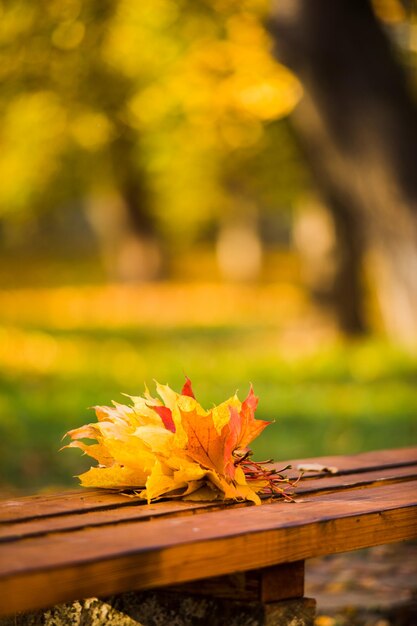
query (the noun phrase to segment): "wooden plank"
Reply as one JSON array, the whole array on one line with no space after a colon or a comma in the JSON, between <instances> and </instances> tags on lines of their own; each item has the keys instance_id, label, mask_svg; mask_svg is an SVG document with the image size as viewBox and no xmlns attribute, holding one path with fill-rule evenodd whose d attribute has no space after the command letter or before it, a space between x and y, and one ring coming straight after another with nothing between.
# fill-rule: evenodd
<instances>
[{"instance_id":1,"label":"wooden plank","mask_svg":"<svg viewBox=\"0 0 417 626\"><path fill-rule=\"evenodd\" d=\"M0 528L8 527L11 523L28 523L40 520L54 520L59 527L59 519L69 516L80 517L92 513L109 513L122 510L126 511L131 508L144 511L138 516L152 517L184 511L185 512L205 508L209 509L214 506L218 507L219 503L206 502L202 503L185 502L173 499L147 505L146 501L104 489L95 489L97 490L80 491L61 494L44 502L41 497L37 498L35 506L20 499L11 500L0 502L1 515Z\"/></svg>"},{"instance_id":2,"label":"wooden plank","mask_svg":"<svg viewBox=\"0 0 417 626\"><path fill-rule=\"evenodd\" d=\"M34 536L60 531L80 529L87 526L101 526L137 520L143 520L159 517L163 515L185 515L195 513L209 508L224 509L224 514L227 518L230 506L237 506L233 502L225 510L224 504L212 503L210 508L207 503L203 504L170 501L156 503L148 506L139 502L137 507L132 506L88 511L81 513L72 513L65 515L35 518L14 523L0 525L0 541L8 541L19 538ZM301 480L295 491L295 496L325 491L367 487L381 483L387 484L417 477L417 465L411 466L407 465L396 468L341 476L322 474L320 478L311 479L307 476Z\"/></svg>"},{"instance_id":3,"label":"wooden plank","mask_svg":"<svg viewBox=\"0 0 417 626\"><path fill-rule=\"evenodd\" d=\"M115 508L142 505L147 503L135 500L117 492L99 489L81 489L72 491L63 491L58 494L30 496L0 501L0 523L7 523L11 521L35 519L40 516L58 516L73 513L82 513L93 510L103 510Z\"/></svg>"},{"instance_id":4,"label":"wooden plank","mask_svg":"<svg viewBox=\"0 0 417 626\"><path fill-rule=\"evenodd\" d=\"M167 518L63 533L5 544L0 549L0 611L4 613L31 609L55 603L96 594L105 595L133 589L144 589L162 586L207 577L301 560L316 556L417 537L417 482L413 481L398 485L394 485L307 497L298 504L279 503L229 510L227 524L222 512L202 513L194 516Z\"/></svg>"},{"instance_id":5,"label":"wooden plank","mask_svg":"<svg viewBox=\"0 0 417 626\"><path fill-rule=\"evenodd\" d=\"M160 587L175 579L179 582L198 578L204 570L209 575L212 571L223 573L242 566L237 557L226 559L227 554L235 555L246 551L245 562L254 567L261 563L270 562L280 558L285 551L285 544L298 542L298 555L311 554L308 542L312 539L311 533L301 532L301 534L290 528L278 538L269 533L254 543L253 536L247 542L236 537L230 541L219 541L214 546L209 542L197 545L191 550L182 546L174 547L161 556L144 554L138 561L128 557L121 557L112 561L104 561L97 563L86 563L80 566L18 576L4 581L1 585L0 614L7 614L22 610L30 610L74 599L96 595L109 595L127 590ZM380 517L374 513L374 523L366 526L367 533L361 533L359 541L355 542L356 547L364 547L403 539L409 535L410 519L405 515L386 515L385 522L394 532L380 533ZM335 532L326 535L333 540L320 550L317 546L313 554L317 555L349 549L349 544L343 540L352 532L351 525L339 522ZM210 567L202 567L202 563L207 564L207 552L211 553Z\"/></svg>"},{"instance_id":6,"label":"wooden plank","mask_svg":"<svg viewBox=\"0 0 417 626\"><path fill-rule=\"evenodd\" d=\"M417 477L417 465L408 465L392 468L386 468L379 470L375 470L371 468L366 472L334 474L335 475L324 474L312 478L308 476L303 476L295 489L295 495L310 493L312 494L327 491L360 488L416 479Z\"/></svg>"},{"instance_id":7,"label":"wooden plank","mask_svg":"<svg viewBox=\"0 0 417 626\"><path fill-rule=\"evenodd\" d=\"M0 501L0 523L5 523L32 519L42 516L56 516L117 508L142 505L136 500L132 500L120 494L102 490L74 490L63 493L31 496ZM291 463L295 468L298 463L317 463L327 466L337 466L341 473L349 472L368 471L372 468L395 467L410 464L417 463L417 447L395 449L363 453L347 456L328 456L277 462L272 465L279 469ZM309 478L321 477L321 474L308 474ZM294 471L288 474L294 477L298 474Z\"/></svg>"},{"instance_id":8,"label":"wooden plank","mask_svg":"<svg viewBox=\"0 0 417 626\"><path fill-rule=\"evenodd\" d=\"M76 530L86 527L103 526L113 524L124 523L128 521L143 521L160 518L166 516L174 516L191 515L198 512L213 510L220 510L225 511L232 507L246 506L248 503L220 502L214 502L196 503L179 501L161 501L150 505L137 501L137 507L133 506L87 511L83 513L72 513L60 516L32 518L14 523L7 523L0 525L0 543L13 540L44 535L49 535L54 532L60 532L66 530Z\"/></svg>"},{"instance_id":9,"label":"wooden plank","mask_svg":"<svg viewBox=\"0 0 417 626\"><path fill-rule=\"evenodd\" d=\"M417 446L404 448L392 449L374 451L350 455L330 456L325 456L313 458L297 459L288 462L295 468L300 464L318 463L326 467L337 467L339 475L352 472L367 471L373 469L382 468L392 468L417 463ZM320 474L313 474L311 476L320 476Z\"/></svg>"},{"instance_id":10,"label":"wooden plank","mask_svg":"<svg viewBox=\"0 0 417 626\"><path fill-rule=\"evenodd\" d=\"M0 560L0 576L8 572L78 563L95 559L116 557L122 552L129 554L133 552L163 549L174 544L193 544L198 541L229 537L246 533L255 533L271 529L319 523L324 520L349 516L353 510L359 515L372 511L379 512L409 506L417 506L417 481L410 481L401 484L320 495L308 495L294 504L281 502L228 510L226 517L222 511L205 512L191 516L154 519L52 534L0 545L0 555L5 557Z\"/></svg>"},{"instance_id":11,"label":"wooden plank","mask_svg":"<svg viewBox=\"0 0 417 626\"><path fill-rule=\"evenodd\" d=\"M108 491L96 490L75 490L57 494L53 494L30 496L5 500L0 503L0 522L4 523L12 521L36 518L36 517L50 515L61 515L69 513L81 513L87 510L97 510L103 508L107 509L124 505L128 506L134 503L125 496Z\"/></svg>"},{"instance_id":12,"label":"wooden plank","mask_svg":"<svg viewBox=\"0 0 417 626\"><path fill-rule=\"evenodd\" d=\"M277 602L281 600L292 598L300 598L304 596L305 564L304 560L302 560L268 567L256 571L255 574L259 581L259 601L266 603Z\"/></svg>"}]
</instances>

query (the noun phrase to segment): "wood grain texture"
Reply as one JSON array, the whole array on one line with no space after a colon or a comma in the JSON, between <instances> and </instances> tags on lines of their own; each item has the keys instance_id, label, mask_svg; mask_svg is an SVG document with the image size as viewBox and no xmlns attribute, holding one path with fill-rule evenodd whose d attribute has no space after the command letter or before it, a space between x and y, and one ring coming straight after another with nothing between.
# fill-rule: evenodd
<instances>
[{"instance_id":1,"label":"wood grain texture","mask_svg":"<svg viewBox=\"0 0 417 626\"><path fill-rule=\"evenodd\" d=\"M37 495L0 501L0 523L4 523L50 516L60 516L73 513L84 513L88 511L110 510L115 508L145 505L118 493L96 489L90 490L73 490L57 494ZM290 464L295 468L299 463L318 463L325 466L335 466L343 473L355 473L368 471L372 468L386 468L417 463L417 447L410 447L396 449L362 453L352 455L328 456L281 461L271 464L278 469ZM323 474L308 474L309 479L322 478ZM289 476L297 477L297 471L290 471ZM168 507L174 503L163 503ZM193 505L198 508L203 505ZM162 505L158 503L158 508Z\"/></svg>"},{"instance_id":2,"label":"wood grain texture","mask_svg":"<svg viewBox=\"0 0 417 626\"><path fill-rule=\"evenodd\" d=\"M373 451L349 455L337 455L317 457L313 459L309 458L288 461L295 467L301 463L318 463L327 466L336 467L341 471L353 471L366 470L370 468L391 467L397 467L404 464L417 462L417 446L411 447Z\"/></svg>"},{"instance_id":3,"label":"wood grain texture","mask_svg":"<svg viewBox=\"0 0 417 626\"><path fill-rule=\"evenodd\" d=\"M197 511L225 509L224 503L209 503L201 504L178 501L174 502L160 502L148 505L142 502L137 501L127 508L123 505L116 508L87 511L83 513L73 513L44 518L40 516L36 518L14 522L0 524L0 542L9 541L32 536L43 535L61 531L81 529L85 527L99 526L129 521L143 521L170 515L190 515Z\"/></svg>"},{"instance_id":4,"label":"wood grain texture","mask_svg":"<svg viewBox=\"0 0 417 626\"><path fill-rule=\"evenodd\" d=\"M285 599L296 598L302 598L304 594L305 561L297 561L256 570L255 576L258 578L259 601L267 604Z\"/></svg>"},{"instance_id":5,"label":"wood grain texture","mask_svg":"<svg viewBox=\"0 0 417 626\"><path fill-rule=\"evenodd\" d=\"M417 502L417 482L403 484L355 490L347 493L335 493L309 497L297 504L282 503L228 510L226 523L223 512L202 513L191 517L167 518L61 533L19 541L15 544L4 544L1 549L0 582L1 595L0 610L4 613L41 607L75 598L98 594L106 595L133 589L148 589L196 579L270 566L280 563L301 560L311 557L406 539L417 536L416 506Z\"/></svg>"},{"instance_id":6,"label":"wood grain texture","mask_svg":"<svg viewBox=\"0 0 417 626\"><path fill-rule=\"evenodd\" d=\"M89 526L101 526L129 521L143 521L148 519L175 514L176 516L193 514L207 510L223 510L227 515L226 511L231 507L237 508L248 505L232 503L227 505L216 503L192 503L170 501L147 505L135 499L136 507L131 501L127 508L123 500L120 506L113 506L113 494L110 494L111 508L97 510L96 508L79 513L73 513L50 516L39 516L34 518L17 520L13 523L0 523L0 542L8 541L26 537L37 536L59 531L80 529ZM346 489L362 488L378 484L388 484L417 478L417 465L408 465L397 468L390 468L377 471L372 469L366 472L333 475L323 474L319 477L304 476L295 489L295 497L327 491L338 491ZM101 503L105 494L101 494Z\"/></svg>"},{"instance_id":7,"label":"wood grain texture","mask_svg":"<svg viewBox=\"0 0 417 626\"><path fill-rule=\"evenodd\" d=\"M12 521L33 519L38 517L59 516L71 513L82 513L88 510L94 510L109 509L121 506L130 506L134 504L134 501L122 495L102 490L86 490L69 491L58 494L31 496L11 499L0 502L0 523L6 523Z\"/></svg>"},{"instance_id":8,"label":"wood grain texture","mask_svg":"<svg viewBox=\"0 0 417 626\"><path fill-rule=\"evenodd\" d=\"M417 537L417 447L398 450L362 454L349 457L323 457L306 461L339 467L338 475L320 474L303 479L297 487L297 502L293 504L276 501L257 507L249 505L196 504L172 501L146 505L117 494L94 490L7 501L0 505L0 614L34 609L92 595L109 595L130 590L145 590L217 576L297 562L312 557ZM277 598L272 577L268 593L266 583L263 601L268 597Z\"/></svg>"},{"instance_id":9,"label":"wood grain texture","mask_svg":"<svg viewBox=\"0 0 417 626\"><path fill-rule=\"evenodd\" d=\"M73 531L56 533L3 544L0 548L0 576L19 571L28 571L79 563L150 551L164 550L174 545L182 544L192 546L201 541L210 541L248 534L255 534L273 529L296 528L303 526L314 526L327 521L336 523L339 519L376 512L381 515L387 511L417 506L417 481L409 481L400 485L392 485L312 496L308 495L296 503L277 502L256 507L252 506L224 511L204 512L194 516L166 517L94 528L88 527ZM288 561L296 560L287 549ZM238 555L244 561L245 555ZM241 566L240 570L249 568ZM349 541L354 542L354 537Z\"/></svg>"}]
</instances>

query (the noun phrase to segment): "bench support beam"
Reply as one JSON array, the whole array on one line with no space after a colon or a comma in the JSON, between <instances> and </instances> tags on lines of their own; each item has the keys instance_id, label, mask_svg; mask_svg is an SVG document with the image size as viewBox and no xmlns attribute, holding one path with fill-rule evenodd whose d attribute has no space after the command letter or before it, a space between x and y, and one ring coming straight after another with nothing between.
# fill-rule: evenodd
<instances>
[{"instance_id":1,"label":"bench support beam","mask_svg":"<svg viewBox=\"0 0 417 626\"><path fill-rule=\"evenodd\" d=\"M181 593L202 595L212 597L268 603L294 598L304 597L304 584L305 568L304 561L297 561L259 569L236 573L231 575L210 578L167 588L171 590Z\"/></svg>"}]
</instances>

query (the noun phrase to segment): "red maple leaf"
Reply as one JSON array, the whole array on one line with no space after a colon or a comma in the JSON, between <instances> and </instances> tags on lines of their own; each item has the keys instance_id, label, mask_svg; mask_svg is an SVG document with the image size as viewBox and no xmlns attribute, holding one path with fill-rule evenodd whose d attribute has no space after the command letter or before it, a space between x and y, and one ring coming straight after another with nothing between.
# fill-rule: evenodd
<instances>
[{"instance_id":1,"label":"red maple leaf","mask_svg":"<svg viewBox=\"0 0 417 626\"><path fill-rule=\"evenodd\" d=\"M160 417L166 429L174 433L176 432L176 427L173 418L171 409L165 406L160 405L156 405L151 407Z\"/></svg>"},{"instance_id":2,"label":"red maple leaf","mask_svg":"<svg viewBox=\"0 0 417 626\"><path fill-rule=\"evenodd\" d=\"M195 399L195 396L193 391L192 388L191 380L186 376L186 381L183 386L181 393L183 395L191 397Z\"/></svg>"}]
</instances>

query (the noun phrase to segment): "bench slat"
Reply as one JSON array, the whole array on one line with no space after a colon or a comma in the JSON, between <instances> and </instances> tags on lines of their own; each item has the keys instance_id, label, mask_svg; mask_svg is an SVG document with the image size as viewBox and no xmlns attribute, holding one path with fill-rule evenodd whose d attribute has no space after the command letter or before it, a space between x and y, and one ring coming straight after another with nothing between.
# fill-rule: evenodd
<instances>
[{"instance_id":1,"label":"bench slat","mask_svg":"<svg viewBox=\"0 0 417 626\"><path fill-rule=\"evenodd\" d=\"M113 508L99 511L95 510L45 518L41 517L11 524L0 525L0 542L9 541L25 537L49 534L53 532L79 529L89 526L101 526L137 520L137 521L169 515L183 515L200 512L204 510L224 508L224 504L196 504L184 502L162 502L148 506L136 500L137 506ZM296 496L321 492L365 487L382 483L387 484L417 478L417 464L382 470L339 475L306 476L301 480L296 489ZM228 504L229 508L239 506L235 504Z\"/></svg>"},{"instance_id":2,"label":"bench slat","mask_svg":"<svg viewBox=\"0 0 417 626\"><path fill-rule=\"evenodd\" d=\"M41 516L58 516L73 513L84 513L88 511L108 510L121 507L138 506L137 500L132 500L122 495L95 489L93 490L72 490L59 495L53 494L31 496L10 500L0 501L0 523L14 522L18 520L27 520ZM279 469L290 463L295 468L297 464L314 462L326 466L334 466L344 473L351 473L369 471L373 468L392 468L410 464L417 463L417 447L409 447L389 450L375 451L356 454L349 456L325 456L312 459L308 458L277 462L272 465ZM297 471L293 471L288 474L293 477L297 476ZM308 477L312 478L319 475L313 473Z\"/></svg>"},{"instance_id":3,"label":"bench slat","mask_svg":"<svg viewBox=\"0 0 417 626\"><path fill-rule=\"evenodd\" d=\"M314 462L330 467L335 466L341 471L353 472L366 471L372 468L394 467L398 467L405 464L417 462L417 446L412 447L374 451L361 453L350 455L339 455L318 457L314 459L308 458L289 461L295 468L297 464L304 463Z\"/></svg>"},{"instance_id":4,"label":"bench slat","mask_svg":"<svg viewBox=\"0 0 417 626\"><path fill-rule=\"evenodd\" d=\"M360 489L344 493L333 493L307 497L297 504L274 503L261 506L201 513L194 516L166 518L56 534L52 536L21 540L15 544L4 544L1 548L0 584L1 588L0 610L5 613L37 607L96 594L106 595L132 589L145 589L208 577L256 568L405 539L417 536L416 506L417 502L417 481Z\"/></svg>"},{"instance_id":5,"label":"bench slat","mask_svg":"<svg viewBox=\"0 0 417 626\"><path fill-rule=\"evenodd\" d=\"M253 507L233 508L226 510L207 512L191 516L169 517L90 528L25 539L11 543L4 543L0 548L0 578L17 572L64 566L96 560L116 558L121 555L135 555L151 551L155 554L177 545L194 545L199 542L216 540L249 534L258 534L270 530L279 531L288 527L317 526L327 521L337 524L340 519L377 512L381 515L385 512L417 505L417 481L408 481L404 483L359 489L353 491L324 494L315 496L308 495L294 505L282 502ZM287 548L286 555L289 560L295 560ZM354 546L355 536L350 543Z\"/></svg>"},{"instance_id":6,"label":"bench slat","mask_svg":"<svg viewBox=\"0 0 417 626\"><path fill-rule=\"evenodd\" d=\"M44 517L57 515L64 515L70 513L81 513L91 510L109 509L121 506L130 506L133 502L124 496L110 491L105 492L96 489L92 490L87 489L83 490L78 489L73 491L66 491L60 494L30 496L19 498L11 499L0 502L0 523L7 523L11 521L34 519L40 516Z\"/></svg>"}]
</instances>

